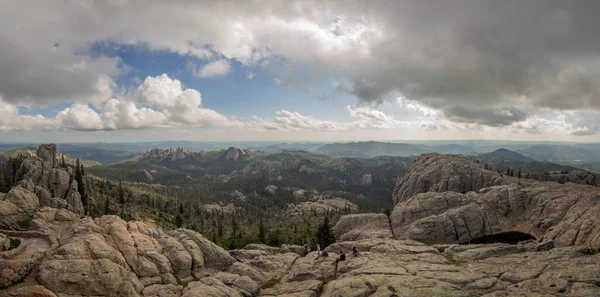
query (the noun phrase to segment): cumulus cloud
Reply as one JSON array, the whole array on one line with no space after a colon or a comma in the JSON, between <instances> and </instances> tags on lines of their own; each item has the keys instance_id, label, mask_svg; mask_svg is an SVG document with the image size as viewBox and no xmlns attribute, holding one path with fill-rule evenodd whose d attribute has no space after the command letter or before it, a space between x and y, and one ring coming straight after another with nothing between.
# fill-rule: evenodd
<instances>
[{"instance_id":1,"label":"cumulus cloud","mask_svg":"<svg viewBox=\"0 0 600 297\"><path fill-rule=\"evenodd\" d=\"M55 119L49 119L39 114L34 116L20 114L17 106L9 102L4 101L2 97L0 97L0 131L22 130L43 129L51 128L56 126L56 122Z\"/></svg>"},{"instance_id":2,"label":"cumulus cloud","mask_svg":"<svg viewBox=\"0 0 600 297\"><path fill-rule=\"evenodd\" d=\"M229 118L213 110L202 107L201 96L197 90L191 89L184 89L180 81L163 74L156 77L147 77L132 95L121 98L113 98L102 101L97 110L91 108L88 104L74 102L72 106L58 112L55 118L47 118L41 115L32 116L20 114L16 105L6 102L0 98L0 130L4 131L13 130L48 129L67 129L88 131L150 128L188 126L200 127L211 126L230 127L240 126L244 124L234 119Z\"/></svg>"},{"instance_id":3,"label":"cumulus cloud","mask_svg":"<svg viewBox=\"0 0 600 297\"><path fill-rule=\"evenodd\" d=\"M292 131L346 131L367 130L390 129L398 129L415 128L429 130L437 130L445 127L428 119L419 119L412 121L399 121L381 111L367 107L347 106L347 110L354 120L350 121L340 121L324 120L294 112L283 110L277 111L273 120L267 120L260 118L255 118L254 122L248 125L269 130Z\"/></svg>"},{"instance_id":4,"label":"cumulus cloud","mask_svg":"<svg viewBox=\"0 0 600 297\"><path fill-rule=\"evenodd\" d=\"M209 78L226 76L231 70L231 65L227 60L222 59L218 60L205 65L195 74L199 77L204 78Z\"/></svg>"},{"instance_id":5,"label":"cumulus cloud","mask_svg":"<svg viewBox=\"0 0 600 297\"><path fill-rule=\"evenodd\" d=\"M75 103L72 106L61 111L57 114L56 118L63 126L68 127L74 128L80 130L101 130L104 128L104 124L103 120L100 115L93 110L87 105Z\"/></svg>"}]
</instances>

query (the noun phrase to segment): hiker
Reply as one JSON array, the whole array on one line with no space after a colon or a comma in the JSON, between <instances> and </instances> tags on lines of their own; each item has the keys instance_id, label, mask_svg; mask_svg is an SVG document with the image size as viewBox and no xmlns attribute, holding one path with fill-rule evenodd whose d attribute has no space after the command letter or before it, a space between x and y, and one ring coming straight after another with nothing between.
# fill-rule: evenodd
<instances>
[{"instance_id":1,"label":"hiker","mask_svg":"<svg viewBox=\"0 0 600 297\"><path fill-rule=\"evenodd\" d=\"M354 257L357 257L359 255L356 247L354 246L352 249L352 253Z\"/></svg>"},{"instance_id":2,"label":"hiker","mask_svg":"<svg viewBox=\"0 0 600 297\"><path fill-rule=\"evenodd\" d=\"M315 260L319 259L319 258L321 255L320 245L318 243L317 246L317 258L316 256Z\"/></svg>"},{"instance_id":3,"label":"hiker","mask_svg":"<svg viewBox=\"0 0 600 297\"><path fill-rule=\"evenodd\" d=\"M328 253L324 248L321 254L322 257L328 257Z\"/></svg>"}]
</instances>

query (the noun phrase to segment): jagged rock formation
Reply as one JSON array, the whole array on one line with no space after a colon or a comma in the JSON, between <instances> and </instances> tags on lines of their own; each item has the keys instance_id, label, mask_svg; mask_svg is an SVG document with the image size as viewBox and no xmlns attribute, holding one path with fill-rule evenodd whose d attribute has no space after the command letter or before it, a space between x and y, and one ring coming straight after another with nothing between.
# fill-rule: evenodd
<instances>
[{"instance_id":1,"label":"jagged rock formation","mask_svg":"<svg viewBox=\"0 0 600 297\"><path fill-rule=\"evenodd\" d=\"M509 177L501 177L496 173L482 168L479 164L457 156L435 155L423 155L416 160L411 174L399 182L394 198L397 203L390 217L393 232L396 238L408 238L432 244L439 243L455 243L468 242L487 235L511 231L520 231L530 234L543 241L552 239L557 246L579 245L590 242L600 245L600 225L594 224L600 212L600 190L595 187L572 184L563 185L551 182L540 182Z\"/></svg>"},{"instance_id":2,"label":"jagged rock formation","mask_svg":"<svg viewBox=\"0 0 600 297\"><path fill-rule=\"evenodd\" d=\"M143 171L145 177L148 182L152 182L154 179L154 178L150 172L145 169Z\"/></svg>"},{"instance_id":3,"label":"jagged rock formation","mask_svg":"<svg viewBox=\"0 0 600 297\"><path fill-rule=\"evenodd\" d=\"M57 157L57 149L56 144L43 144L41 145L40 145L37 152L37 156L42 159L42 161L47 163L49 166L53 167L56 165Z\"/></svg>"},{"instance_id":4,"label":"jagged rock formation","mask_svg":"<svg viewBox=\"0 0 600 297\"><path fill-rule=\"evenodd\" d=\"M236 212L236 210L235 206L231 203L230 203L226 205L212 204L206 204L202 206L204 211L211 213L232 214Z\"/></svg>"},{"instance_id":5,"label":"jagged rock formation","mask_svg":"<svg viewBox=\"0 0 600 297\"><path fill-rule=\"evenodd\" d=\"M358 214L342 216L333 229L337 239L341 241L352 241L361 240L369 238L391 238L392 234L388 218L385 214L367 213L369 214Z\"/></svg>"},{"instance_id":6,"label":"jagged rock formation","mask_svg":"<svg viewBox=\"0 0 600 297\"><path fill-rule=\"evenodd\" d=\"M93 220L85 218L79 219L77 215L61 213L70 211L44 207L35 215L44 223L38 224L39 230L34 234L13 231L9 236L22 237L24 250L14 255L0 255L9 260L3 260L0 265L6 271L10 268L11 274L2 273L0 279L1 286L17 281L31 272L33 267L38 265L35 280L46 288L57 294L82 295L139 296L145 287L153 286L157 290L165 286L177 285L178 280L190 280L207 270L220 270L228 268L235 260L225 251L194 231L181 229L165 232L159 228L140 222L126 222L115 216L105 216ZM49 242L45 244L34 238L23 237L34 235ZM24 269L19 269L23 263L31 263Z\"/></svg>"},{"instance_id":7,"label":"jagged rock formation","mask_svg":"<svg viewBox=\"0 0 600 297\"><path fill-rule=\"evenodd\" d=\"M454 155L443 155L435 153L422 155L414 161L410 173L404 176L397 184L393 194L394 203L402 202L419 193L430 192L439 192L450 191L464 193L491 186L504 184L504 180L500 174L496 172L487 170L483 170L483 165L473 162L462 156Z\"/></svg>"},{"instance_id":8,"label":"jagged rock formation","mask_svg":"<svg viewBox=\"0 0 600 297\"><path fill-rule=\"evenodd\" d=\"M182 147L178 147L177 149L169 148L171 149L160 149L156 148L146 152L140 157L140 160L147 160L160 161L169 160L173 161L177 160L181 160L193 155L202 154L200 153L196 153L189 151L191 150L186 150Z\"/></svg>"},{"instance_id":9,"label":"jagged rock formation","mask_svg":"<svg viewBox=\"0 0 600 297\"><path fill-rule=\"evenodd\" d=\"M229 147L225 153L224 155L224 159L226 160L230 160L237 161L240 157L247 156L245 157L250 157L252 156L252 152L248 149L241 149L233 147Z\"/></svg>"},{"instance_id":10,"label":"jagged rock formation","mask_svg":"<svg viewBox=\"0 0 600 297\"><path fill-rule=\"evenodd\" d=\"M290 204L286 206L286 211L288 215L292 216L306 214L311 214L324 215L330 213L340 212L343 211L354 212L358 211L358 206L355 204L345 199L341 198L335 198L331 199L327 199L315 201L311 201L294 204Z\"/></svg>"},{"instance_id":11,"label":"jagged rock formation","mask_svg":"<svg viewBox=\"0 0 600 297\"><path fill-rule=\"evenodd\" d=\"M245 202L247 198L240 192L237 190L236 190L231 193L231 197L238 201Z\"/></svg>"},{"instance_id":12,"label":"jagged rock formation","mask_svg":"<svg viewBox=\"0 0 600 297\"><path fill-rule=\"evenodd\" d=\"M268 193L272 195L275 195L278 188L277 186L273 185L269 185L267 186L266 186L264 190Z\"/></svg>"},{"instance_id":13,"label":"jagged rock formation","mask_svg":"<svg viewBox=\"0 0 600 297\"><path fill-rule=\"evenodd\" d=\"M373 175L371 174L364 174L361 181L361 185L372 185L373 183Z\"/></svg>"},{"instance_id":14,"label":"jagged rock formation","mask_svg":"<svg viewBox=\"0 0 600 297\"><path fill-rule=\"evenodd\" d=\"M262 160L253 162L247 165L243 168L232 172L229 176L240 176L244 177L253 176L264 176L272 180L277 180L277 178L283 171L293 171L313 176L326 178L327 174L324 170L313 168L317 165L309 160L286 158L280 161L268 161Z\"/></svg>"},{"instance_id":15,"label":"jagged rock formation","mask_svg":"<svg viewBox=\"0 0 600 297\"><path fill-rule=\"evenodd\" d=\"M196 152L189 151L191 150L186 150L182 147L178 147L177 149L169 148L171 149L160 149L156 148L146 152L140 157L140 160L159 161L171 161L182 160L189 157L204 157L208 154L204 151ZM252 152L248 149L242 149L233 147L229 147L228 149L223 151L220 157L221 159L226 161L229 160L237 161L241 157L245 157L249 158L253 156Z\"/></svg>"},{"instance_id":16,"label":"jagged rock formation","mask_svg":"<svg viewBox=\"0 0 600 297\"><path fill-rule=\"evenodd\" d=\"M40 145L36 156L31 156L24 159L15 173L14 180L17 186L12 188L6 195L1 195L0 200L0 213L4 214L0 220L0 227L9 228L15 228L21 222L29 220L35 212L40 206L51 206L57 208L66 208L83 216L83 208L80 194L77 190L77 184L73 177L73 170L71 166L60 167L56 159L57 154L56 149L56 145L52 144Z\"/></svg>"}]
</instances>

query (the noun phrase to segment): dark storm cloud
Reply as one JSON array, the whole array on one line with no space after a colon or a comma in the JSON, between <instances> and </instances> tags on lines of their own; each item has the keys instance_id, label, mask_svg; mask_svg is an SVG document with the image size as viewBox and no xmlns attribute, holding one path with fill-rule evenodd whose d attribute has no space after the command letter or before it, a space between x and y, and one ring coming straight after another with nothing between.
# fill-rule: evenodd
<instances>
[{"instance_id":1,"label":"dark storm cloud","mask_svg":"<svg viewBox=\"0 0 600 297\"><path fill-rule=\"evenodd\" d=\"M515 122L519 122L524 120L527 118L528 114L514 107L502 108L484 108L469 106L458 106L457 105L444 107L442 110L447 118L452 121L459 122L463 122L476 123L489 126L504 126L509 125Z\"/></svg>"},{"instance_id":2,"label":"dark storm cloud","mask_svg":"<svg viewBox=\"0 0 600 297\"><path fill-rule=\"evenodd\" d=\"M371 49L376 60L364 64L348 66L348 75L354 83L352 92L362 101L377 102L397 93L437 108L441 108L449 118L487 123L485 119L479 120L478 113L472 113L472 108L456 107L471 104L495 108L499 106L546 107L561 109L600 108L600 39L597 34L600 23L597 13L600 9L600 1L478 1L390 1L371 3L362 10L377 13L385 25L386 40ZM493 116L488 123L504 125L514 120L521 120L524 113L515 113L513 117L495 117L494 108L485 114Z\"/></svg>"}]
</instances>

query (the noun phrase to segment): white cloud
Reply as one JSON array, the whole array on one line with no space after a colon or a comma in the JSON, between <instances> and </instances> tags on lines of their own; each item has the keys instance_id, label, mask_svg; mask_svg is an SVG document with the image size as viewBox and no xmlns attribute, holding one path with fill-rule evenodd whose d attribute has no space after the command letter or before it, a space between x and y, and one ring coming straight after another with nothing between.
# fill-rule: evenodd
<instances>
[{"instance_id":1,"label":"white cloud","mask_svg":"<svg viewBox=\"0 0 600 297\"><path fill-rule=\"evenodd\" d=\"M134 102L125 100L111 99L106 103L102 117L104 124L103 129L107 130L130 129L137 129L167 126L174 123L169 123L168 119L162 112L145 107L138 107Z\"/></svg>"},{"instance_id":2,"label":"white cloud","mask_svg":"<svg viewBox=\"0 0 600 297\"><path fill-rule=\"evenodd\" d=\"M69 108L64 109L57 114L56 118L62 126L79 130L101 130L105 127L102 119L100 115L86 105L75 103Z\"/></svg>"},{"instance_id":3,"label":"white cloud","mask_svg":"<svg viewBox=\"0 0 600 297\"><path fill-rule=\"evenodd\" d=\"M34 116L26 115L21 115L18 109L15 105L5 101L0 96L0 131L23 130L41 129L45 129L49 128L56 126L54 119L50 119L46 118L39 114Z\"/></svg>"},{"instance_id":4,"label":"white cloud","mask_svg":"<svg viewBox=\"0 0 600 297\"><path fill-rule=\"evenodd\" d=\"M252 80L256 75L256 73L249 71L246 74L246 78L250 80Z\"/></svg>"},{"instance_id":5,"label":"white cloud","mask_svg":"<svg viewBox=\"0 0 600 297\"><path fill-rule=\"evenodd\" d=\"M223 115L213 110L201 107L201 94L193 89L183 89L182 84L179 80L169 78L166 74L155 77L147 77L134 94L128 97L99 100L100 104L97 111L82 103L73 103L72 106L58 112L55 118L47 118L41 115L31 116L19 114L18 108L13 104L4 101L0 98L0 131L39 129L67 129L88 131L101 130L142 129L146 128L186 126L201 127L215 126L226 127L235 127L244 126L241 122Z\"/></svg>"},{"instance_id":6,"label":"white cloud","mask_svg":"<svg viewBox=\"0 0 600 297\"><path fill-rule=\"evenodd\" d=\"M343 122L339 121L323 120L310 116L303 115L297 112L283 110L276 112L275 116L273 120L267 120L260 118L255 118L251 126L270 130L293 131L349 131L368 130L391 129L415 129L436 130L444 128L444 126L426 119L425 120L417 119L413 121L399 121L381 111L372 108L366 107L347 106L347 110L351 116L357 120Z\"/></svg>"},{"instance_id":7,"label":"white cloud","mask_svg":"<svg viewBox=\"0 0 600 297\"><path fill-rule=\"evenodd\" d=\"M231 66L228 61L224 59L220 59L207 64L200 69L196 74L198 77L205 78L209 78L220 77L225 76L231 72Z\"/></svg>"}]
</instances>

